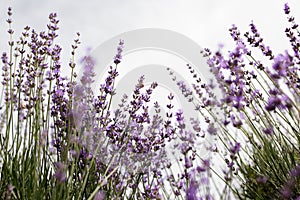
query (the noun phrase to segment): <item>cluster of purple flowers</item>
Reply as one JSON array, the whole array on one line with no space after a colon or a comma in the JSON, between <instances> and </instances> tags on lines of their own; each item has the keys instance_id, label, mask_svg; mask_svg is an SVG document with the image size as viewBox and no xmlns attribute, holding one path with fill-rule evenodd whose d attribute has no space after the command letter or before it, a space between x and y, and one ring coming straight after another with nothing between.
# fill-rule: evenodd
<instances>
[{"instance_id":1,"label":"cluster of purple flowers","mask_svg":"<svg viewBox=\"0 0 300 200\"><path fill-rule=\"evenodd\" d=\"M256 196L266 197L270 195L286 199L294 198L299 196L299 189L294 189L299 186L298 178L293 179L293 189L291 187L290 181L286 179L287 173L300 164L295 159L299 157L294 153L299 151L299 108L300 97L299 84L299 45L300 37L294 17L290 16L290 8L286 3L284 9L291 27L287 28L285 31L294 52L275 55L269 46L265 45L259 32L253 22L249 24L251 30L243 35L246 39L245 41L235 24L229 30L230 34L237 45L228 55L224 55L221 49L213 54L209 49L204 49L203 56L208 58L208 63L216 79L216 83L222 91L223 96L214 105L220 108L218 113L213 113L214 120L219 114L223 115L223 124L219 123L218 137L222 139L224 146L218 148L221 152L225 152L223 157L229 170L224 170L225 174L224 179L232 187L236 183L232 180L237 178L241 180L240 188L243 192L234 191L239 198L256 198ZM266 60L255 59L251 48L258 48ZM281 158L283 162L279 162L273 167L269 166L274 158ZM198 87L193 87L201 100L204 92ZM274 176L276 167L282 169L281 175ZM251 177L256 179L258 185L252 183ZM286 149L294 149L288 154ZM280 182L273 185L275 179ZM269 189L257 189L265 187ZM280 186L284 189L279 190Z\"/></svg>"},{"instance_id":2,"label":"cluster of purple flowers","mask_svg":"<svg viewBox=\"0 0 300 200\"><path fill-rule=\"evenodd\" d=\"M100 84L97 93L93 91L95 61L89 54L82 59L83 75L76 80L74 56L80 42L78 33L73 45L71 54L72 58L69 64L71 71L70 77L62 77L61 72L61 47L55 43L59 21L54 13L49 15L48 30L38 33L26 25L17 43L10 39L9 43L10 53L3 53L1 57L4 98L0 122L2 134L0 138L1 153L0 166L0 195L8 199L13 195L17 198L37 198L42 196L65 199L177 199L213 199L218 188L210 188L216 176L225 182L225 189L219 194L225 198L230 198L229 190L240 198L269 197L288 199L298 198L300 194L299 157L299 121L300 83L299 72L300 58L299 54L300 40L298 25L290 14L290 8L286 3L284 10L290 25L285 31L292 47L292 53L286 52L276 56L269 46L265 45L259 32L253 22L250 23L250 31L242 35L234 24L229 30L236 46L228 55L222 54L222 48L213 54L208 48L202 51L203 56L208 58L208 64L216 80L205 84L190 64L187 67L195 81L191 88L183 81L178 80L172 71L168 69L172 78L188 101L193 104L201 116L197 118L185 119L184 109L174 110L174 93L167 96L169 103L165 105L166 113L161 112L162 105L157 102L150 106L152 96L159 83L154 82L147 86L143 74L138 80L130 95L125 93L114 111L111 106L115 93L115 82L118 77L118 67L122 60L124 41L120 40L115 57L104 82ZM256 48L269 60L269 65L253 57L252 48ZM14 33L12 27L12 12L9 7L7 22L9 26L8 32L11 37ZM216 164L222 160L225 167L218 171ZM36 183L26 185L27 178L32 178ZM20 170L13 174L8 166L12 166ZM221 99L215 93L216 89L220 89L222 93ZM152 105L155 111L152 116L149 111ZM46 187L37 192L37 186ZM23 176L31 171L31 175L27 177Z\"/></svg>"},{"instance_id":3,"label":"cluster of purple flowers","mask_svg":"<svg viewBox=\"0 0 300 200\"><path fill-rule=\"evenodd\" d=\"M88 181L84 187L90 187L98 190L107 197L114 198L121 196L151 198L162 198L163 192L162 187L167 184L175 190L174 196L182 196L200 180L192 177L197 173L205 173L210 168L198 166L195 162L196 150L193 146L196 142L196 138L202 135L199 120L192 120L193 126L197 134L187 130L182 110L174 112L172 102L174 96L170 94L168 98L171 102L166 106L168 110L166 116L162 116L158 102L154 104L156 115L149 116L149 104L151 96L158 84L154 82L147 89L144 84L145 76L140 76L131 97L124 95L117 110L110 110L111 101L115 93L114 84L118 75L117 66L121 61L124 42L120 41L117 54L114 59L115 67L110 66L105 82L99 87L99 95L95 96L91 87L94 75L93 69L95 62L92 57L88 56L81 60L84 66L83 75L79 83L73 83L60 76L54 79L56 83L51 93L52 106L51 115L53 122L52 146L56 152L57 160L55 176L59 182L78 181L84 180L88 176ZM185 169L176 179L166 174L164 170L174 167L167 154L168 147L172 141L183 157L178 160ZM75 163L76 169L70 177L66 177ZM175 117L175 125L171 119ZM197 171L197 167L205 170ZM101 187L95 187L100 183ZM110 185L112 180L114 184Z\"/></svg>"}]
</instances>

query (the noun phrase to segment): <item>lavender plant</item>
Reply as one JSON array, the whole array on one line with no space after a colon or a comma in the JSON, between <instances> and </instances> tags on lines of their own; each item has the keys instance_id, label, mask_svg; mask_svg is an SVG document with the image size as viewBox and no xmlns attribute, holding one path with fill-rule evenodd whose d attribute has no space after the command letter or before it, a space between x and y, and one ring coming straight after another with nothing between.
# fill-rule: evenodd
<instances>
[{"instance_id":1,"label":"lavender plant","mask_svg":"<svg viewBox=\"0 0 300 200\"><path fill-rule=\"evenodd\" d=\"M208 48L201 53L207 58L212 72L215 76L214 85L200 82L191 66L187 66L195 78L194 93L197 97L192 101L201 114L209 120L215 122L208 127L215 127L215 136L218 141L211 148L215 153L216 158L222 158L226 167L219 171L217 175L225 184L224 192L221 198L228 199L232 198L247 199L300 199L299 158L299 130L299 80L299 67L300 61L299 57L300 37L298 25L290 14L290 7L286 3L284 9L289 25L285 32L292 49L276 55L270 47L265 44L256 26L251 22L249 31L242 36L235 24L228 30L237 46L227 54L222 53L222 48L213 54ZM222 91L222 97L218 99L214 92L217 88ZM188 90L179 82L180 87L184 92ZM255 57L262 57L261 61ZM208 115L202 112L207 111Z\"/></svg>"},{"instance_id":2,"label":"lavender plant","mask_svg":"<svg viewBox=\"0 0 300 200\"><path fill-rule=\"evenodd\" d=\"M98 93L94 94L92 87L94 75L93 69L95 62L91 56L86 56L82 59L83 73L82 77L77 77L75 59L75 52L79 44L79 32L72 47L69 78L61 75L61 47L54 41L58 37L59 21L55 13L49 15L49 23L46 30L39 33L27 26L18 41L13 41L12 12L10 7L8 13L9 37L9 51L2 54L2 78L3 100L1 110L1 125L0 194L2 199L186 199L194 199L199 188L201 179L204 184L208 179L206 172L209 167L209 162L205 160L196 165L195 161L197 138L203 138L198 119L192 120L193 130L187 130L182 110L174 111L172 103L173 94L167 95L170 102L166 107L168 111L164 117L160 112L161 106L158 102L154 103L156 114L151 117L149 113L149 104L152 93L158 85L154 82L147 89L144 83L145 77L141 76L131 94L124 94L117 110L111 110L111 104L115 91L114 84L118 74L117 68L122 59L123 41L120 41L113 64L110 68L104 83L100 85ZM181 154L176 155L177 167L181 167L182 171L173 173L174 165L167 156L166 148L172 141ZM204 193L209 196L209 190Z\"/></svg>"}]
</instances>

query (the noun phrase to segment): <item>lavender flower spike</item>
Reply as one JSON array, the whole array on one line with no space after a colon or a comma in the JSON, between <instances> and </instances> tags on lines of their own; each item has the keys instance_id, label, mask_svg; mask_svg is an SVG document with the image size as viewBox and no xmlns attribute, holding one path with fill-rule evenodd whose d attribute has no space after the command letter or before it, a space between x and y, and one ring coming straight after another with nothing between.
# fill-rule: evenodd
<instances>
[{"instance_id":1,"label":"lavender flower spike","mask_svg":"<svg viewBox=\"0 0 300 200\"><path fill-rule=\"evenodd\" d=\"M124 46L124 41L122 40L120 40L119 45L117 49L118 52L117 53L115 57L114 58L114 62L116 65L120 63L122 58L122 54Z\"/></svg>"}]
</instances>

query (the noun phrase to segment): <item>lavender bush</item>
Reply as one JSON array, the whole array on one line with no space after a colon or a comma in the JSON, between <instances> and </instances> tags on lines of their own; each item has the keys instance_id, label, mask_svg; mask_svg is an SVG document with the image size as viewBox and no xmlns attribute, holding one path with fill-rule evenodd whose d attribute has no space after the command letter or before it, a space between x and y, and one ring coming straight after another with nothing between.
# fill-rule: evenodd
<instances>
[{"instance_id":1,"label":"lavender bush","mask_svg":"<svg viewBox=\"0 0 300 200\"><path fill-rule=\"evenodd\" d=\"M154 102L155 114L150 116L149 111L151 95L159 83L154 83L145 87L145 78L142 74L131 94L124 94L117 110L111 109L111 103L115 93L115 81L118 76L118 65L122 61L123 41L118 44L117 52L109 69L106 79L98 88L98 92L94 93L92 87L95 74L93 70L95 63L94 59L88 55L83 58L80 64L83 68L83 75L78 78L76 73L75 52L79 45L79 32L72 46L69 77L62 77L61 72L61 47L55 43L59 21L56 14L50 14L47 30L39 33L27 26L18 41L12 41L12 8L8 9L9 51L2 54L2 92L0 152L0 194L2 199L190 199L295 199L300 197L299 132L299 92L300 85L299 70L300 58L299 54L300 36L295 19L289 15L290 10L287 4L284 9L291 27L285 30L293 51L276 54L265 44L254 23L250 24L251 31L244 34L244 39L235 25L229 30L237 46L225 56L221 49L213 54L208 48L202 52L208 61L215 78L211 83L204 83L191 65L187 65L196 82L190 90L182 80L176 83L201 116L197 119L183 119L184 110L173 110L173 94L167 95L170 102L167 106ZM176 149L175 162L166 155L171 144ZM252 49L258 49L268 60L256 60ZM202 156L198 146L203 146L211 153ZM163 105L167 111L165 117L160 111ZM215 90L221 90L222 98L217 97ZM177 77L168 69L175 82ZM224 184L214 186L219 180ZM211 136L216 140L205 140Z\"/></svg>"},{"instance_id":2,"label":"lavender bush","mask_svg":"<svg viewBox=\"0 0 300 200\"><path fill-rule=\"evenodd\" d=\"M69 78L61 75L61 47L55 43L59 22L55 13L49 15L49 23L46 30L39 33L27 26L18 41L13 41L12 12L9 7L7 20L9 27L9 51L2 54L2 78L3 100L1 110L1 174L0 191L2 199L154 199L193 198L195 190L199 188L196 182L201 176L206 177L205 173L208 168L208 162L204 162L197 170L192 163L196 155L193 145L200 136L199 120L193 119L194 130L187 132L182 110L174 111L172 103L173 94L168 95L169 103L166 107L168 111L165 117L160 112L161 106L158 102L154 103L156 115L149 116L149 104L152 92L158 85L154 82L148 88L144 84L145 77L141 76L131 94L124 95L117 110L111 110L111 102L115 92L114 84L118 74L117 68L122 59L123 41L120 41L116 55L113 60L114 66L110 66L105 82L99 86L98 94L94 94L92 87L94 73L93 69L95 62L92 57L87 56L82 59L83 73L82 77L76 77L75 51L80 43L78 34L72 47ZM170 173L174 166L168 158L165 147L173 141L179 151L177 166L184 170L177 174Z\"/></svg>"},{"instance_id":3,"label":"lavender bush","mask_svg":"<svg viewBox=\"0 0 300 200\"><path fill-rule=\"evenodd\" d=\"M291 52L287 51L278 54L265 44L262 37L253 22L250 25L250 31L242 35L234 24L229 31L236 45L234 49L227 54L222 53L222 48L213 54L208 48L202 52L204 57L208 57L208 63L211 68L211 72L215 75L215 79L211 85L205 84L194 84L194 93L199 97L193 101L200 113L206 110L210 113L207 117L214 122L211 126L216 128L215 132L217 141L211 148L215 153L216 158L222 158L227 167L222 169L223 174L217 174L226 184L223 195L224 200L232 198L231 194L240 199L300 199L299 157L300 131L299 126L300 80L299 75L300 53L300 36L298 25L290 14L290 7L286 3L284 9L289 25L285 32L291 46ZM216 88L222 90L222 97L218 99L213 93ZM192 67L188 66L195 78L198 78ZM183 92L187 90L182 85ZM196 82L202 82L199 78Z\"/></svg>"}]
</instances>

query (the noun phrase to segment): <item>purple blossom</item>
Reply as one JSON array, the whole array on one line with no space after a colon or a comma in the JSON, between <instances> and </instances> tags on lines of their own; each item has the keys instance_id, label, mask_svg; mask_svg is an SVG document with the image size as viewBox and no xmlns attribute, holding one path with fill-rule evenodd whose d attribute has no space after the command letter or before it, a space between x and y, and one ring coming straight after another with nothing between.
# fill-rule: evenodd
<instances>
[{"instance_id":1,"label":"purple blossom","mask_svg":"<svg viewBox=\"0 0 300 200\"><path fill-rule=\"evenodd\" d=\"M285 78L284 77L286 76L288 68L292 65L292 61L290 56L289 56L287 52L286 51L286 55L285 56L281 54L278 55L274 60L273 68L279 77Z\"/></svg>"},{"instance_id":2,"label":"purple blossom","mask_svg":"<svg viewBox=\"0 0 300 200\"><path fill-rule=\"evenodd\" d=\"M270 59L270 60L274 58L272 51L269 46L267 46L263 43L263 39L260 35L260 34L257 29L253 22L253 20L249 25L251 29L251 33L247 32L243 35L247 38L248 43L254 47L258 47L264 55L269 57ZM249 54L249 53L250 52L246 53Z\"/></svg>"},{"instance_id":3,"label":"purple blossom","mask_svg":"<svg viewBox=\"0 0 300 200\"><path fill-rule=\"evenodd\" d=\"M114 62L115 64L119 64L121 62L123 49L124 47L124 42L125 41L121 40L119 41L119 45L117 49L117 53L115 57L114 58Z\"/></svg>"},{"instance_id":4,"label":"purple blossom","mask_svg":"<svg viewBox=\"0 0 300 200\"><path fill-rule=\"evenodd\" d=\"M97 193L94 198L94 200L104 200L105 198L105 193L101 191L97 192Z\"/></svg>"},{"instance_id":5,"label":"purple blossom","mask_svg":"<svg viewBox=\"0 0 300 200\"><path fill-rule=\"evenodd\" d=\"M281 195L284 199L288 199L292 198L292 194L293 194L290 188L289 187L285 187L280 190Z\"/></svg>"},{"instance_id":6,"label":"purple blossom","mask_svg":"<svg viewBox=\"0 0 300 200\"><path fill-rule=\"evenodd\" d=\"M54 176L56 179L58 181L62 183L66 181L67 178L66 173L66 168L65 164L61 163L62 162L57 162L56 165L56 171L54 175Z\"/></svg>"},{"instance_id":7,"label":"purple blossom","mask_svg":"<svg viewBox=\"0 0 300 200\"><path fill-rule=\"evenodd\" d=\"M293 177L300 177L300 165L297 165L295 169L291 170L290 174L292 178Z\"/></svg>"},{"instance_id":8,"label":"purple blossom","mask_svg":"<svg viewBox=\"0 0 300 200\"><path fill-rule=\"evenodd\" d=\"M176 111L176 118L178 125L179 128L181 133L183 133L183 128L184 130L186 126L184 120L183 112L180 108L177 113Z\"/></svg>"},{"instance_id":9,"label":"purple blossom","mask_svg":"<svg viewBox=\"0 0 300 200\"><path fill-rule=\"evenodd\" d=\"M234 127L236 128L240 128L243 124L242 119L241 121L242 118L235 119L237 118L232 114L230 117L231 122Z\"/></svg>"},{"instance_id":10,"label":"purple blossom","mask_svg":"<svg viewBox=\"0 0 300 200\"><path fill-rule=\"evenodd\" d=\"M280 97L276 96L270 96L268 100L267 105L266 104L265 109L268 111L272 111L281 106L281 102L282 104Z\"/></svg>"},{"instance_id":11,"label":"purple blossom","mask_svg":"<svg viewBox=\"0 0 300 200\"><path fill-rule=\"evenodd\" d=\"M268 178L264 176L259 176L256 178L256 182L261 184L265 184L268 180Z\"/></svg>"},{"instance_id":12,"label":"purple blossom","mask_svg":"<svg viewBox=\"0 0 300 200\"><path fill-rule=\"evenodd\" d=\"M235 97L234 98L235 102L233 103L233 107L234 107L238 110L242 109L243 108L243 104L242 103L244 99L244 96L241 94L240 94Z\"/></svg>"},{"instance_id":13,"label":"purple blossom","mask_svg":"<svg viewBox=\"0 0 300 200\"><path fill-rule=\"evenodd\" d=\"M187 169L192 167L193 166L192 159L190 157L186 156L185 157L185 168Z\"/></svg>"},{"instance_id":14,"label":"purple blossom","mask_svg":"<svg viewBox=\"0 0 300 200\"><path fill-rule=\"evenodd\" d=\"M290 8L287 2L286 4L285 2L284 6L284 10L285 14L289 14L290 12Z\"/></svg>"},{"instance_id":15,"label":"purple blossom","mask_svg":"<svg viewBox=\"0 0 300 200\"><path fill-rule=\"evenodd\" d=\"M264 128L263 131L266 135L271 135L273 132L273 127L271 126L267 127L269 128Z\"/></svg>"},{"instance_id":16,"label":"purple blossom","mask_svg":"<svg viewBox=\"0 0 300 200\"><path fill-rule=\"evenodd\" d=\"M94 82L93 78L95 75L94 71L93 71L95 63L95 62L91 56L86 56L81 60L81 64L82 63L84 64L84 68L83 75L81 78L81 83L84 85L88 85Z\"/></svg>"},{"instance_id":17,"label":"purple blossom","mask_svg":"<svg viewBox=\"0 0 300 200\"><path fill-rule=\"evenodd\" d=\"M187 200L197 200L197 197L198 185L196 181L192 179L187 192Z\"/></svg>"},{"instance_id":18,"label":"purple blossom","mask_svg":"<svg viewBox=\"0 0 300 200\"><path fill-rule=\"evenodd\" d=\"M231 146L230 151L231 153L235 155L236 154L240 151L241 144L237 142L237 144L236 142L234 146Z\"/></svg>"},{"instance_id":19,"label":"purple blossom","mask_svg":"<svg viewBox=\"0 0 300 200\"><path fill-rule=\"evenodd\" d=\"M210 123L208 126L207 132L211 135L217 135L217 129L214 124Z\"/></svg>"}]
</instances>

